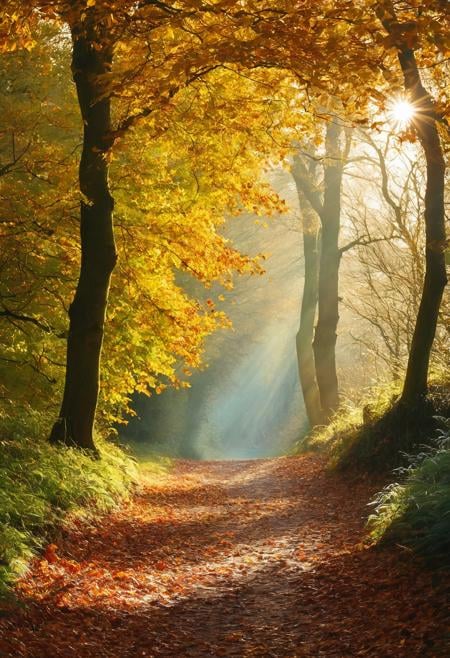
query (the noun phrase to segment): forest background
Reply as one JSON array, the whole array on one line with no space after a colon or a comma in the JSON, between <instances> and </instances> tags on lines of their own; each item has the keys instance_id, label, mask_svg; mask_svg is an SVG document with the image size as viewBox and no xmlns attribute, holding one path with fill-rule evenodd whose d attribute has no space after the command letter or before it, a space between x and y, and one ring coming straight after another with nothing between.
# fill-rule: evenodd
<instances>
[{"instance_id":1,"label":"forest background","mask_svg":"<svg viewBox=\"0 0 450 658\"><path fill-rule=\"evenodd\" d=\"M448 463L448 411L449 315L441 300L445 285L445 175L449 130L448 60L450 49L448 2L269 2L262 8L254 2L87 2L6 2L1 16L1 211L2 239L0 305L2 451L2 559L5 581L22 569L32 549L38 545L49 514L56 522L64 509L95 500L100 507L112 506L133 487L134 465L115 444L117 435L153 442L162 452L192 456L258 456L325 444L341 465L390 469L425 442L431 446L405 475L414 478L426 459L441 460L432 478L440 492ZM404 482L397 487L399 518L411 509ZM136 413L146 421L120 429ZM447 502L433 501L433 520ZM440 527L438 552L444 555L444 528ZM412 108L409 116L398 112L398 104ZM193 375L208 360L212 368Z\"/></svg>"}]
</instances>

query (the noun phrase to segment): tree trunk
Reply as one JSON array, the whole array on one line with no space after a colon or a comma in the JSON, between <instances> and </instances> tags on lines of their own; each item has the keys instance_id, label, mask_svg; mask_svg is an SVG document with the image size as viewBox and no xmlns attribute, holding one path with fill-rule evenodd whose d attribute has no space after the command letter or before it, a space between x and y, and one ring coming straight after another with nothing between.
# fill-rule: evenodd
<instances>
[{"instance_id":1,"label":"tree trunk","mask_svg":"<svg viewBox=\"0 0 450 658\"><path fill-rule=\"evenodd\" d=\"M69 328L65 385L60 415L53 427L50 437L50 442L60 442L81 448L95 450L93 438L93 428L98 396L100 363L106 308L111 274L117 260L113 229L113 202L108 183L108 152L111 146L111 130L110 101L108 97L99 99L98 76L109 71L112 59L111 44L104 46L96 27L92 12L88 11L84 21L72 30L73 47L72 70L84 126L83 146L79 169L79 179L81 195L80 233L81 237L81 264L79 278L74 298L69 310Z\"/></svg>"},{"instance_id":2,"label":"tree trunk","mask_svg":"<svg viewBox=\"0 0 450 658\"><path fill-rule=\"evenodd\" d=\"M338 244L340 225L341 187L343 171L343 161L339 143L341 128L337 122L330 122L327 127L326 138L326 162L324 170L324 193L323 208L320 215L321 223L321 242L318 307L318 320L313 343L317 381L319 388L322 411L327 421L339 405L339 398L335 351L339 313L338 277L341 254Z\"/></svg>"},{"instance_id":3,"label":"tree trunk","mask_svg":"<svg viewBox=\"0 0 450 658\"><path fill-rule=\"evenodd\" d=\"M319 253L320 237L318 210L321 203L320 196L314 187L315 167L313 162L309 170L303 166L301 154L296 154L293 160L292 175L296 186L302 222L304 261L304 281L300 315L299 329L296 338L297 361L299 375L306 412L311 429L323 423L319 391L316 380L313 347L314 324L316 315L318 292ZM308 192L309 200L305 195L305 188Z\"/></svg>"},{"instance_id":4,"label":"tree trunk","mask_svg":"<svg viewBox=\"0 0 450 658\"><path fill-rule=\"evenodd\" d=\"M304 282L300 316L300 323L298 332L296 336L296 342L299 376L301 384L306 412L311 429L322 423L322 416L319 391L316 379L313 346L314 325L317 305L318 291L319 255L320 231L308 232L304 226L303 238L304 248Z\"/></svg>"},{"instance_id":5,"label":"tree trunk","mask_svg":"<svg viewBox=\"0 0 450 658\"><path fill-rule=\"evenodd\" d=\"M434 104L430 96L422 84L413 50L404 47L399 50L399 60L403 72L405 87L415 108L414 125L426 159L425 226L426 235L425 274L421 298L410 350L405 380L401 400L406 406L412 406L427 394L429 361L437 325L439 311L444 289L447 282L444 251L446 242L444 197L445 181L445 162L436 122L437 116Z\"/></svg>"}]
</instances>

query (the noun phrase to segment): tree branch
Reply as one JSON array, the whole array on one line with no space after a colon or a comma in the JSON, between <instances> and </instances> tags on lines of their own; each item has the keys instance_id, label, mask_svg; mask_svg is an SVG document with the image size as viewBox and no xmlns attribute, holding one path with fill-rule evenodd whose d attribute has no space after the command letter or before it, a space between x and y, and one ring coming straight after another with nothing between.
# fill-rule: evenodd
<instances>
[{"instance_id":1,"label":"tree branch","mask_svg":"<svg viewBox=\"0 0 450 658\"><path fill-rule=\"evenodd\" d=\"M21 313L17 313L8 309L2 304L4 310L0 310L0 317L4 317L8 319L23 322L30 323L34 325L46 333L51 333L60 338L66 338L65 333L56 333L54 329L50 326L42 322L36 318L32 316L26 315Z\"/></svg>"},{"instance_id":2,"label":"tree branch","mask_svg":"<svg viewBox=\"0 0 450 658\"><path fill-rule=\"evenodd\" d=\"M367 246L376 243L385 241L389 241L398 237L393 233L389 236L385 236L377 238L370 238L370 236L361 236L355 239L343 246L339 250L341 256L346 252L356 246Z\"/></svg>"}]
</instances>

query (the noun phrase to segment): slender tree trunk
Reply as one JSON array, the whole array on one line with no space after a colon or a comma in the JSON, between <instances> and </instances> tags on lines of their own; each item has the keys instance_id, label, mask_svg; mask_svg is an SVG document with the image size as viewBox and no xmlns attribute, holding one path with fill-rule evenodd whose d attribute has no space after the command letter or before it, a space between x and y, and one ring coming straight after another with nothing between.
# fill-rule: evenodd
<instances>
[{"instance_id":1,"label":"slender tree trunk","mask_svg":"<svg viewBox=\"0 0 450 658\"><path fill-rule=\"evenodd\" d=\"M311 428L322 424L322 416L319 391L316 380L313 347L314 326L317 308L320 234L318 213L317 208L320 203L320 196L306 180L305 176L314 178L314 168L308 172L302 165L301 156L296 154L293 161L292 175L296 185L302 222L303 236L304 266L304 281L300 315L299 329L296 338L296 343L298 370L307 417ZM309 201L305 196L304 189L306 185L314 197ZM316 209L310 204L312 200L316 203Z\"/></svg>"},{"instance_id":2,"label":"slender tree trunk","mask_svg":"<svg viewBox=\"0 0 450 658\"><path fill-rule=\"evenodd\" d=\"M297 357L299 374L307 416L311 427L312 428L322 423L322 416L319 391L316 379L313 346L314 326L317 304L318 290L319 254L320 235L318 230L311 232L304 231L303 235L304 253L304 281L302 301L301 305L299 329L296 338Z\"/></svg>"},{"instance_id":3,"label":"slender tree trunk","mask_svg":"<svg viewBox=\"0 0 450 658\"><path fill-rule=\"evenodd\" d=\"M401 25L398 21L394 4L389 0L377 5L376 12L385 29L396 41L398 56L404 79L404 87L414 107L414 114L412 121L425 155L427 175L425 198L425 232L426 236L425 273L420 303L412 339L404 385L400 401L406 408L412 408L425 397L428 387L428 372L431 351L435 335L442 296L447 282L444 251L446 243L444 194L445 182L445 162L436 123L439 117L433 100L423 85L413 49L404 41Z\"/></svg>"},{"instance_id":4,"label":"slender tree trunk","mask_svg":"<svg viewBox=\"0 0 450 658\"><path fill-rule=\"evenodd\" d=\"M436 122L437 116L433 101L422 84L413 50L403 47L399 52L399 60L404 76L405 89L410 95L411 100L415 107L414 125L425 155L427 175L425 197L425 229L426 233L425 274L421 298L410 350L406 374L401 401L410 407L427 393L430 355L436 331L439 311L444 289L447 282L444 251L446 242L444 197L445 181L445 162Z\"/></svg>"},{"instance_id":5,"label":"slender tree trunk","mask_svg":"<svg viewBox=\"0 0 450 658\"><path fill-rule=\"evenodd\" d=\"M340 225L341 189L343 170L343 162L339 139L342 130L337 122L330 122L327 127L326 140L326 156L327 160L324 171L324 194L323 207L320 217L322 225L319 279L318 310L318 319L313 342L317 381L319 389L322 411L327 421L335 410L339 407L339 398L335 351L337 336L337 327L339 319L339 305L338 282L341 253L338 245Z\"/></svg>"},{"instance_id":6,"label":"slender tree trunk","mask_svg":"<svg viewBox=\"0 0 450 658\"><path fill-rule=\"evenodd\" d=\"M81 27L72 29L73 48L72 69L84 127L83 146L79 169L79 179L82 198L80 220L81 248L81 267L75 295L69 310L69 329L65 386L60 414L51 432L50 441L60 442L82 448L95 450L93 438L93 428L99 388L100 361L110 277L117 259L113 231L113 202L108 183L108 152L111 146L110 98L99 99L98 76L109 71L112 58L111 46L103 46L90 10Z\"/></svg>"}]
</instances>

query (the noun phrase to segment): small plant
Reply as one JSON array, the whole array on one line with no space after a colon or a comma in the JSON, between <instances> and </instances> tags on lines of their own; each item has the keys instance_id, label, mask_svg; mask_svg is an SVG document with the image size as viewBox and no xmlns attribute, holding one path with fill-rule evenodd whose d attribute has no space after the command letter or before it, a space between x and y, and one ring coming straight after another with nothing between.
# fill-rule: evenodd
<instances>
[{"instance_id":1,"label":"small plant","mask_svg":"<svg viewBox=\"0 0 450 658\"><path fill-rule=\"evenodd\" d=\"M399 542L410 547L419 554L442 566L450 567L450 419L439 418L442 428L437 431L437 435L430 446L426 446L417 454L408 456L409 466L395 470L401 480L386 487L375 499L375 512L369 519L372 537L377 541L386 540Z\"/></svg>"}]
</instances>

